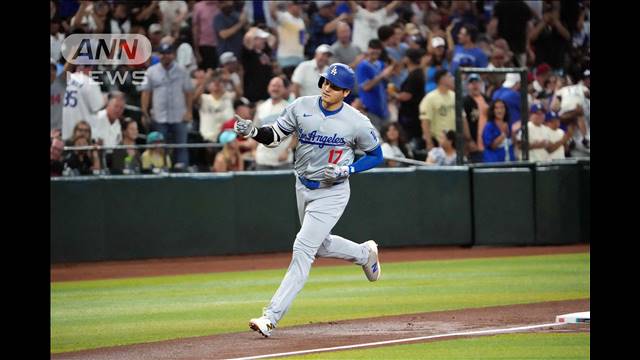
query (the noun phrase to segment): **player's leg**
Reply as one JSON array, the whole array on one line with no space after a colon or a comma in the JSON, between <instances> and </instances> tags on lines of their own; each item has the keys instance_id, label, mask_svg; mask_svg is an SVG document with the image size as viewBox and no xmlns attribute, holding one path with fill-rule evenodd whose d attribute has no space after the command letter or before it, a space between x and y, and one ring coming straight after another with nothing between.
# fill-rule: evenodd
<instances>
[{"instance_id":1,"label":"player's leg","mask_svg":"<svg viewBox=\"0 0 640 360\"><path fill-rule=\"evenodd\" d=\"M304 215L301 228L296 237L293 247L293 253L290 265L284 278L265 311L265 315L275 325L285 315L298 292L302 289L308 277L311 266L318 250L344 211L349 199L348 182L325 189L309 190L297 182L297 190L304 199ZM340 186L343 191L326 191Z\"/></svg>"},{"instance_id":2,"label":"player's leg","mask_svg":"<svg viewBox=\"0 0 640 360\"><path fill-rule=\"evenodd\" d=\"M352 241L337 235L333 235L329 234L322 244L317 253L317 257L345 259L358 265L363 265L367 263L369 255L369 249L362 244L358 244Z\"/></svg>"}]
</instances>

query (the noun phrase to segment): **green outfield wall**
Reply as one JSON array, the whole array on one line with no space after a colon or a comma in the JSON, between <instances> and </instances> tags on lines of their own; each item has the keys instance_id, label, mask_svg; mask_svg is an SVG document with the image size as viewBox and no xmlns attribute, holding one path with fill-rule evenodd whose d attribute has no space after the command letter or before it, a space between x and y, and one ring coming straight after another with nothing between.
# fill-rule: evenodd
<instances>
[{"instance_id":1,"label":"green outfield wall","mask_svg":"<svg viewBox=\"0 0 640 360\"><path fill-rule=\"evenodd\" d=\"M51 180L51 215L50 232L51 262L56 263L290 251L299 226L294 187L296 178L289 171L270 171L221 174L188 174L59 178ZM533 245L590 242L590 165L588 161L567 161L559 164L513 164L468 166L377 169L351 177L351 200L333 232L358 242L374 239L383 247L422 245Z\"/></svg>"}]
</instances>

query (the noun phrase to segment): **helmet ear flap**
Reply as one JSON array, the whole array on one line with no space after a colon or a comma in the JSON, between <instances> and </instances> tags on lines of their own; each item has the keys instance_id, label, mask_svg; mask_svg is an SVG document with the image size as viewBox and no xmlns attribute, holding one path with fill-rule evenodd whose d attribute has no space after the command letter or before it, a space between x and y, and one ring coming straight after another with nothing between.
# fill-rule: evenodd
<instances>
[{"instance_id":1,"label":"helmet ear flap","mask_svg":"<svg viewBox=\"0 0 640 360\"><path fill-rule=\"evenodd\" d=\"M324 82L325 78L322 76L321 75L318 81L318 87L321 88L322 88L322 86Z\"/></svg>"}]
</instances>

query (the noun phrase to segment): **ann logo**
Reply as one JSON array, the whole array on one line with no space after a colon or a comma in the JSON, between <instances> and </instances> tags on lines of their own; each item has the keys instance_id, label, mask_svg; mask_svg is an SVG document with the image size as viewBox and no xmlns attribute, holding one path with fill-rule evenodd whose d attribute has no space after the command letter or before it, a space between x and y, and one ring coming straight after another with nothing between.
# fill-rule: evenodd
<instances>
[{"instance_id":1,"label":"ann logo","mask_svg":"<svg viewBox=\"0 0 640 360\"><path fill-rule=\"evenodd\" d=\"M331 71L331 74L335 76L337 75L337 66L334 66Z\"/></svg>"}]
</instances>

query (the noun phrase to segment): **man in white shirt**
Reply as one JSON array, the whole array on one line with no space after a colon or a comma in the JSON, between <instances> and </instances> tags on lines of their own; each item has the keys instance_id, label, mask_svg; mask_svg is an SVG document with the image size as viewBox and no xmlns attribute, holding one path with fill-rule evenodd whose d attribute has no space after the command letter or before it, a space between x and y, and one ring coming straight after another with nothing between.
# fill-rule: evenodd
<instances>
[{"instance_id":1,"label":"man in white shirt","mask_svg":"<svg viewBox=\"0 0 640 360\"><path fill-rule=\"evenodd\" d=\"M295 1L289 1L286 6L286 11L278 11L276 1L269 2L270 12L272 17L277 23L278 44L277 53L277 62L282 68L289 67L295 67L304 60L304 46L307 39L305 24L301 16L302 14L301 5L305 2L297 0Z\"/></svg>"},{"instance_id":2,"label":"man in white shirt","mask_svg":"<svg viewBox=\"0 0 640 360\"><path fill-rule=\"evenodd\" d=\"M545 117L545 113L541 104L533 103L530 108L530 117L527 124L528 128L529 152L529 160L534 161L544 161L549 160L549 154L546 148L549 144L547 133L548 129L543 124Z\"/></svg>"},{"instance_id":3,"label":"man in white shirt","mask_svg":"<svg viewBox=\"0 0 640 360\"><path fill-rule=\"evenodd\" d=\"M316 95L320 95L320 88L318 88L318 82L319 74L324 73L329 63L329 59L333 55L333 51L330 46L326 44L322 44L316 48L314 58L299 64L294 71L292 76L293 90L296 97Z\"/></svg>"},{"instance_id":4,"label":"man in white shirt","mask_svg":"<svg viewBox=\"0 0 640 360\"><path fill-rule=\"evenodd\" d=\"M72 137L74 127L79 120L86 120L94 129L95 125L97 112L105 106L105 102L99 85L88 75L91 70L91 66L81 65L77 65L73 73L69 75L63 101L62 120L62 139L66 141ZM75 66L69 66L70 69Z\"/></svg>"},{"instance_id":5,"label":"man in white shirt","mask_svg":"<svg viewBox=\"0 0 640 360\"><path fill-rule=\"evenodd\" d=\"M268 86L269 99L260 104L257 108L254 122L255 126L262 126L274 123L288 104L285 97L287 92L287 85L282 77L273 77ZM292 149L296 147L297 141L293 139L295 135L284 139L279 146L275 148L270 148L258 143L255 154L256 170L286 169L291 168L293 163L293 153Z\"/></svg>"},{"instance_id":6,"label":"man in white shirt","mask_svg":"<svg viewBox=\"0 0 640 360\"><path fill-rule=\"evenodd\" d=\"M353 27L353 44L361 49L368 49L368 44L371 39L377 38L377 31L380 26L393 23L398 17L394 11L397 6L400 5L400 1L393 1L385 6L380 8L381 1L364 1L365 9L354 1L350 1L350 6L354 14Z\"/></svg>"},{"instance_id":7,"label":"man in white shirt","mask_svg":"<svg viewBox=\"0 0 640 360\"><path fill-rule=\"evenodd\" d=\"M549 160L560 159L565 159L565 146L572 136L573 128L569 128L566 134L560 127L560 116L557 112L549 111L545 117L545 124L547 128L547 138L549 142L547 148L546 148L549 153Z\"/></svg>"},{"instance_id":8,"label":"man in white shirt","mask_svg":"<svg viewBox=\"0 0 640 360\"><path fill-rule=\"evenodd\" d=\"M119 120L122 116L125 110L126 102L124 93L118 91L114 91L109 96L106 108L97 112L96 124L93 130L93 137L102 141L102 145L108 147L118 145L122 139L121 125ZM107 153L111 153L113 150L107 150Z\"/></svg>"}]
</instances>

